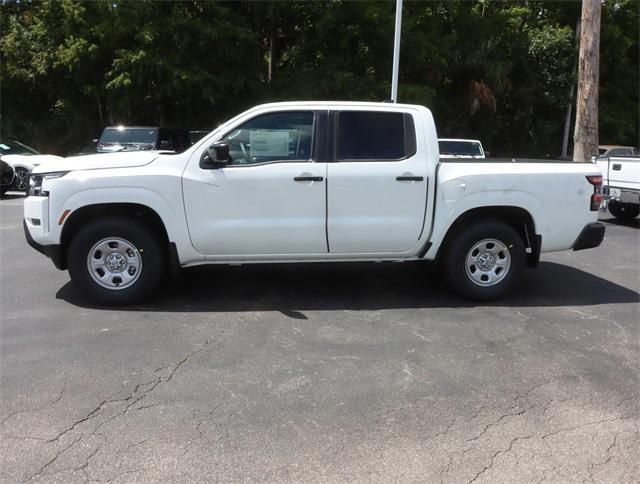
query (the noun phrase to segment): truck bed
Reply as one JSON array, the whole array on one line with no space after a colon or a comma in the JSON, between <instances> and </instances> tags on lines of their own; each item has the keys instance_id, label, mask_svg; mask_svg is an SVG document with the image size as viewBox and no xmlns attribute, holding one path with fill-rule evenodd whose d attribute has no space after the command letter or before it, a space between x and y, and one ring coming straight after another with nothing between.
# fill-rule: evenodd
<instances>
[{"instance_id":1,"label":"truck bed","mask_svg":"<svg viewBox=\"0 0 640 484\"><path fill-rule=\"evenodd\" d=\"M552 159L517 158L486 158L482 159L474 158L461 157L457 158L440 158L440 163L468 163L472 162L493 163L551 163L562 164L566 163L575 164L590 165L594 163L590 162L575 162L570 160Z\"/></svg>"}]
</instances>

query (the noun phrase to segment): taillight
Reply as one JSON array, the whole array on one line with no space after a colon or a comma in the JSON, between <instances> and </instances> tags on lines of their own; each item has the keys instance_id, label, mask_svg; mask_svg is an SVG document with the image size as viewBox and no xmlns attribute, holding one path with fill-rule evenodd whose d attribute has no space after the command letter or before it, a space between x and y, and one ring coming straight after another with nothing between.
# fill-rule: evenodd
<instances>
[{"instance_id":1,"label":"taillight","mask_svg":"<svg viewBox=\"0 0 640 484\"><path fill-rule=\"evenodd\" d=\"M594 186L594 191L590 199L590 211L598 211L602 202L602 185L603 179L601 175L596 176L587 176L586 178L588 182Z\"/></svg>"}]
</instances>

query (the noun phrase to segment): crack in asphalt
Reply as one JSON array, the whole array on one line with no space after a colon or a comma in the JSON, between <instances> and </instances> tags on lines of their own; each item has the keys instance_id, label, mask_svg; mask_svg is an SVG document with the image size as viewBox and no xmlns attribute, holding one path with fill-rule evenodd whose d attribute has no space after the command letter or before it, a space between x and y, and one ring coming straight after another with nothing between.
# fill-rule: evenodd
<instances>
[{"instance_id":1,"label":"crack in asphalt","mask_svg":"<svg viewBox=\"0 0 640 484\"><path fill-rule=\"evenodd\" d=\"M511 440L507 448L496 451L491 457L489 464L486 465L467 483L470 484L474 482L482 475L486 472L493 467L496 458L499 455L507 453L511 451L513 447L514 443L520 440L527 440L533 438L534 436L533 434L522 437L517 437Z\"/></svg>"},{"instance_id":2,"label":"crack in asphalt","mask_svg":"<svg viewBox=\"0 0 640 484\"><path fill-rule=\"evenodd\" d=\"M131 469L119 472L119 473L112 477L106 480L107 484L112 482L118 478L124 475L134 473L150 470L156 470L156 468L154 467L142 467L144 468L139 468Z\"/></svg>"},{"instance_id":3,"label":"crack in asphalt","mask_svg":"<svg viewBox=\"0 0 640 484\"><path fill-rule=\"evenodd\" d=\"M77 439L73 441L68 445L61 449L55 452L52 458L50 459L37 470L35 474L34 474L26 480L30 481L43 474L46 469L50 466L65 452L83 439L86 436L82 433Z\"/></svg>"},{"instance_id":4,"label":"crack in asphalt","mask_svg":"<svg viewBox=\"0 0 640 484\"><path fill-rule=\"evenodd\" d=\"M466 439L465 442L471 442L479 439L488 432L489 429L498 425L505 419L509 417L513 417L522 415L537 406L533 405L513 413L506 413L502 415L496 420L486 425L476 436ZM528 390L523 395L519 395L513 398L513 402L515 406L514 411L518 406L518 400L526 398L537 389L552 382L549 380L535 385ZM476 415L469 420L469 421L478 415L482 409L482 407Z\"/></svg>"},{"instance_id":5,"label":"crack in asphalt","mask_svg":"<svg viewBox=\"0 0 640 484\"><path fill-rule=\"evenodd\" d=\"M62 387L59 393L53 400L46 402L40 406L33 409L19 410L11 413L6 416L0 423L0 425L3 425L12 418L17 415L27 413L33 413L41 411L47 407L52 406L59 402L63 398L66 388L67 384L67 380L65 379Z\"/></svg>"},{"instance_id":6,"label":"crack in asphalt","mask_svg":"<svg viewBox=\"0 0 640 484\"><path fill-rule=\"evenodd\" d=\"M583 424L563 428L549 433L542 436L542 440L545 440L550 437L561 433L568 432L591 426L596 425L603 423L622 420L626 420L632 418L632 416L626 416L620 417L607 418L585 423Z\"/></svg>"},{"instance_id":7,"label":"crack in asphalt","mask_svg":"<svg viewBox=\"0 0 640 484\"><path fill-rule=\"evenodd\" d=\"M168 365L154 370L153 374L156 375L154 379L136 384L131 392L125 398L113 398L120 390L116 391L102 401L88 413L65 428L53 437L43 440L45 444L56 444L65 436L83 424L103 415L106 408L111 405L125 403L124 407L99 424L92 432L87 433L81 432L79 437L73 440L67 445L56 451L53 456L42 465L26 481L30 481L44 474L47 469L57 461L60 456L80 442L84 438L89 435L96 435L104 438L88 456L81 465L65 470L86 471L90 460L96 455L100 448L108 439L105 435L96 433L102 427L115 419L126 415L131 408L150 394L162 383L170 383L180 368L192 358L214 342L219 342L219 338L227 332L234 323L231 323L201 344L198 349L190 352L174 365ZM12 413L1 422L2 425L13 416L22 413L41 410L47 406L55 404L62 399L66 385L66 379L64 385L59 395L53 400L33 410L25 410ZM168 374L164 375L159 372L171 368ZM134 408L134 410L156 406L152 404L145 407ZM112 480L120 476L115 476Z\"/></svg>"},{"instance_id":8,"label":"crack in asphalt","mask_svg":"<svg viewBox=\"0 0 640 484\"><path fill-rule=\"evenodd\" d=\"M520 416L536 407L541 408L541 415L545 416L548 410L556 403L561 403L574 399L570 398L556 399L552 398L544 404L536 403L518 411L511 411L518 408L520 400L528 398L535 390L551 382L550 380L533 386L524 393L513 398L515 408L510 408L504 413L484 426L476 435L464 439L462 443L476 442L488 433L490 429L497 426L507 418ZM565 432L570 432L581 428L588 427L603 423L628 419L633 416L618 416L597 420L555 430L538 436L547 449L548 457L553 458L553 452L547 441L549 437ZM474 482L493 467L498 456L512 450L514 444L519 440L527 440L536 437L535 433L523 436L515 436L506 448L496 450L487 464L483 466L467 484ZM447 462L439 473L441 483L450 471L455 458L462 456L477 449L475 444L460 450L450 452ZM613 449L618 445L617 433L605 452L607 458L602 462L592 463L587 473L596 466L600 467L606 464L614 458ZM553 466L544 470L537 484L546 480L548 475L557 471L560 464L554 461ZM478 417L488 405L483 405L470 417L466 419L467 423ZM434 438L447 433L454 424L455 419L444 432L434 435ZM625 402L633 398L624 398L614 408L618 408Z\"/></svg>"},{"instance_id":9,"label":"crack in asphalt","mask_svg":"<svg viewBox=\"0 0 640 484\"><path fill-rule=\"evenodd\" d=\"M589 477L592 482L595 482L593 476L593 470L597 467L602 467L609 463L615 455L610 454L611 449L617 445L618 434L615 434L612 441L608 447L605 452L606 458L603 462L592 462L587 470Z\"/></svg>"},{"instance_id":10,"label":"crack in asphalt","mask_svg":"<svg viewBox=\"0 0 640 484\"><path fill-rule=\"evenodd\" d=\"M54 437L47 440L46 443L52 443L57 441L69 432L73 431L77 426L93 418L104 406L110 402L110 396L100 402L94 409L82 418L76 421L70 426L66 428L61 432L60 432Z\"/></svg>"},{"instance_id":11,"label":"crack in asphalt","mask_svg":"<svg viewBox=\"0 0 640 484\"><path fill-rule=\"evenodd\" d=\"M12 438L31 438L42 441L46 444L60 443L63 438L88 422L98 418L103 418L91 432L84 432L60 448L27 480L32 480L45 475L53 475L68 471L82 472L89 481L88 469L92 460L108 440L107 436L97 432L111 421L127 414L130 410L136 411L163 405L162 401L136 407L139 402L152 394L161 383L170 383L190 360L216 342L229 330L233 324L229 324L194 350L189 352L176 363L157 368L153 371L151 379L136 383L130 391L123 396L115 397L123 388L113 393L81 418L77 420L49 439L8 436ZM542 417L556 404L572 400L571 398L557 399L552 398L543 404L535 403L522 408L522 400L526 400L538 389L550 383L552 379L532 386L524 393L513 398L513 404L500 415L496 416L475 435L460 441L463 445L471 442L475 444L462 449L450 452L447 463L439 473L441 481L448 475L457 456L462 456L479 449L476 443L492 429L500 425L508 418L521 416L536 407L542 409ZM91 436L97 437L101 439L87 456L73 466L52 473L47 473L60 458L72 448ZM223 430L217 441L230 438L230 426L232 411L227 414L226 423L214 414L225 404L220 404L199 415L194 413L193 417L196 432L195 441L206 439L203 428L206 421L213 421ZM515 436L508 441L508 445L494 451L489 459L467 484L473 483L488 473L496 464L497 460L501 455L511 452L518 441L533 439L535 434ZM539 436L551 457L553 453L547 441L552 436L604 423L629 419L634 417L626 415L600 419L554 430ZM603 454L607 457L600 462L592 462L584 472L593 480L592 471L608 464L616 455L614 451L619 444L617 433ZM15 412L6 417L1 423L6 423L13 415L41 410L60 401L65 393L66 381L56 398L34 409ZM428 440L434 440L449 434L456 425L459 416L455 416L440 431L430 436ZM549 475L557 471L561 464L554 462L552 467L544 469L538 483L545 481ZM155 469L152 467L125 470L110 478L108 483L127 474ZM490 405L483 405L470 417L459 417L468 423L479 417ZM117 455L125 454L135 447L152 439L147 438L130 445ZM105 415L109 406L122 405L116 412L109 416ZM635 398L629 397L621 399L615 406L616 409Z\"/></svg>"}]
</instances>

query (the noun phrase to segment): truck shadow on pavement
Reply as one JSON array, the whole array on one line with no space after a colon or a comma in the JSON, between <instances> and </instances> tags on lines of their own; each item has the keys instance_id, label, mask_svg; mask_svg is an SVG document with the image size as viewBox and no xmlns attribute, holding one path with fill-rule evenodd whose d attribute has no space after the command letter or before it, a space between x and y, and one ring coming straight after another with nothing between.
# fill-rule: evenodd
<instances>
[{"instance_id":1,"label":"truck shadow on pavement","mask_svg":"<svg viewBox=\"0 0 640 484\"><path fill-rule=\"evenodd\" d=\"M22 199L26 198L26 194L18 192L8 192L1 196L0 197L1 200L7 200Z\"/></svg>"},{"instance_id":2,"label":"truck shadow on pavement","mask_svg":"<svg viewBox=\"0 0 640 484\"><path fill-rule=\"evenodd\" d=\"M599 221L609 224L640 229L640 218L636 218L628 221L621 220L611 217L612 218L600 219Z\"/></svg>"},{"instance_id":3,"label":"truck shadow on pavement","mask_svg":"<svg viewBox=\"0 0 640 484\"><path fill-rule=\"evenodd\" d=\"M286 264L231 266L203 266L183 270L177 279L167 282L155 297L139 305L109 309L131 311L196 312L279 311L293 318L307 319L300 311L309 310L360 310L471 307L481 305L491 307L575 306L640 302L638 292L570 266L544 261L537 270L526 270L523 284L509 296L496 302L474 303L458 297L449 291L433 266L422 263L356 263ZM83 308L102 308L84 297L70 282L57 291L56 297Z\"/></svg>"}]
</instances>

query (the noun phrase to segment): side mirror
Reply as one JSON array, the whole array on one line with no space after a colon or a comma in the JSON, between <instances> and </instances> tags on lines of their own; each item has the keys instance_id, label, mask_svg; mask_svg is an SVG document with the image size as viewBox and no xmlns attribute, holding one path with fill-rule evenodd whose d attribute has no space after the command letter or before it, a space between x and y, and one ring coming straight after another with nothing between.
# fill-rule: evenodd
<instances>
[{"instance_id":1,"label":"side mirror","mask_svg":"<svg viewBox=\"0 0 640 484\"><path fill-rule=\"evenodd\" d=\"M100 139L96 138L92 140L93 144L97 144L99 140Z\"/></svg>"},{"instance_id":2,"label":"side mirror","mask_svg":"<svg viewBox=\"0 0 640 484\"><path fill-rule=\"evenodd\" d=\"M161 140L160 143L159 149L162 150L174 151L174 146L172 141L166 140Z\"/></svg>"},{"instance_id":3,"label":"side mirror","mask_svg":"<svg viewBox=\"0 0 640 484\"><path fill-rule=\"evenodd\" d=\"M225 142L216 142L207 148L207 149L203 154L200 160L200 167L204 169L217 169L223 167L230 162L229 153L229 145Z\"/></svg>"}]
</instances>

